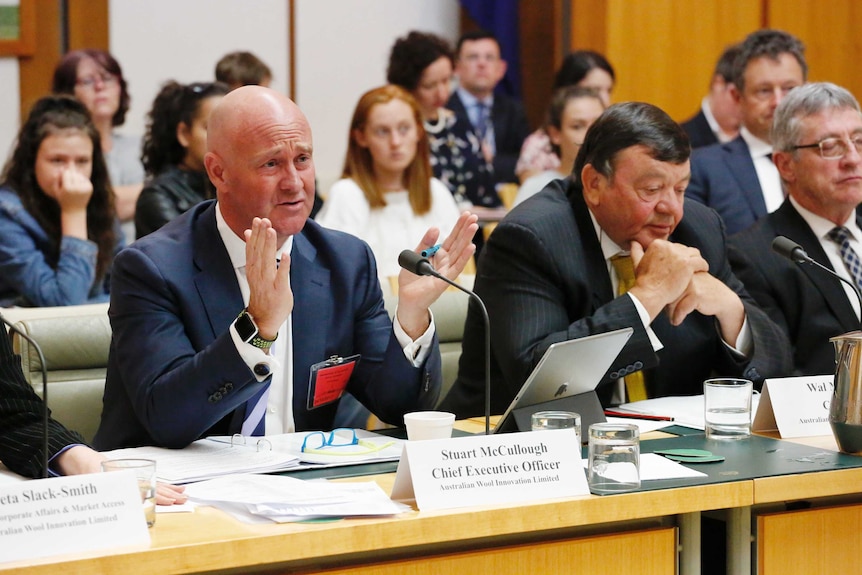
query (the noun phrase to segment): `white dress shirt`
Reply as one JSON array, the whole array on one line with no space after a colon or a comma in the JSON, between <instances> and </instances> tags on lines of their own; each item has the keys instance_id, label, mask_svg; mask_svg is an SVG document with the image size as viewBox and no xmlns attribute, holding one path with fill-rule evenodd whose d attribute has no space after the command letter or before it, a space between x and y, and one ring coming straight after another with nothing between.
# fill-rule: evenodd
<instances>
[{"instance_id":1,"label":"white dress shirt","mask_svg":"<svg viewBox=\"0 0 862 575\"><path fill-rule=\"evenodd\" d=\"M780 207L784 200L785 196L778 171L770 156L773 151L771 144L767 143L753 135L747 128L741 127L740 134L748 147L762 191L767 211L771 213Z\"/></svg>"}]
</instances>

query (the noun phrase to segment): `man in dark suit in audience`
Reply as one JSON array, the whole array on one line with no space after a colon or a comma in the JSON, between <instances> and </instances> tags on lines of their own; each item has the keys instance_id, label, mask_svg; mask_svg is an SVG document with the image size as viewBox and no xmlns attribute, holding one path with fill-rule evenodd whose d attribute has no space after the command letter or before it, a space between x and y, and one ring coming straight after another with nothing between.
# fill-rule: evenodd
<instances>
[{"instance_id":1,"label":"man in dark suit in audience","mask_svg":"<svg viewBox=\"0 0 862 575\"><path fill-rule=\"evenodd\" d=\"M856 210L862 200L862 117L858 103L848 91L833 84L815 83L794 89L776 110L773 130L774 160L789 196L778 210L767 215L748 230L731 238L729 258L735 272L758 303L788 334L792 344L795 373L805 375L833 373L835 368L834 349L828 338L861 328L858 299L850 287L814 265L794 263L772 251L771 244L776 236L783 235L800 244L813 259L862 289L862 278L857 268L855 277L847 263L862 254L862 220Z\"/></svg>"},{"instance_id":2,"label":"man in dark suit in audience","mask_svg":"<svg viewBox=\"0 0 862 575\"><path fill-rule=\"evenodd\" d=\"M692 156L692 178L685 195L718 211L725 223L729 235L747 228L761 217L778 208L784 198L779 176L771 158L772 149L770 133L774 110L787 93L805 82L807 71L803 45L797 38L783 31L771 30L760 30L749 35L743 42L734 66L733 91L740 105L742 116L742 126L739 137L727 143L697 149Z\"/></svg>"},{"instance_id":3,"label":"man in dark suit in audience","mask_svg":"<svg viewBox=\"0 0 862 575\"><path fill-rule=\"evenodd\" d=\"M740 51L739 45L732 45L725 49L716 64L710 84L709 92L702 101L700 111L681 125L688 135L693 149L703 147L721 142L729 142L739 134L740 116L739 105L734 97L732 89L733 81L732 75L734 62Z\"/></svg>"},{"instance_id":4,"label":"man in dark suit in audience","mask_svg":"<svg viewBox=\"0 0 862 575\"><path fill-rule=\"evenodd\" d=\"M495 88L506 73L506 63L501 57L500 46L492 33L484 31L465 33L458 41L455 72L459 81L459 87L452 95L447 105L461 120L470 124L483 143L483 150L487 160L493 162L495 183L511 182L518 183L515 173L515 167L523 143L529 133L529 126L521 104L503 95L494 93Z\"/></svg>"},{"instance_id":5,"label":"man in dark suit in audience","mask_svg":"<svg viewBox=\"0 0 862 575\"><path fill-rule=\"evenodd\" d=\"M570 179L555 181L538 194L512 210L491 235L480 258L474 291L486 302L491 324L492 411L502 414L550 344L631 326L635 332L602 379L597 390L604 406L630 399L637 377L619 381L621 374L643 373L647 397L701 394L703 380L713 373L749 378L759 383L766 377L784 374L791 369L787 338L745 292L726 261L724 233L717 213L683 197L688 182L690 149L687 136L663 111L651 105L635 102L611 106L588 131ZM484 326L476 306L469 306L458 378L441 407L463 417L482 413L484 403Z\"/></svg>"}]
</instances>

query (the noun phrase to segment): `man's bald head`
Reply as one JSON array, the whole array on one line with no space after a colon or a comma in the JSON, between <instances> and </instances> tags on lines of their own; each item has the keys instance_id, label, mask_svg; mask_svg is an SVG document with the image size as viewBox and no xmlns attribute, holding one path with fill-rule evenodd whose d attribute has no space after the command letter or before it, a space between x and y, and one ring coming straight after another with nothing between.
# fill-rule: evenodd
<instances>
[{"instance_id":1,"label":"man's bald head","mask_svg":"<svg viewBox=\"0 0 862 575\"><path fill-rule=\"evenodd\" d=\"M271 89L259 86L245 86L228 93L214 109L209 120L205 163L209 177L216 188L223 215L233 231L242 238L242 230L250 228L253 217L270 217L281 241L301 230L311 210L314 194L314 174L311 131L305 116L295 103L285 96Z\"/></svg>"}]
</instances>

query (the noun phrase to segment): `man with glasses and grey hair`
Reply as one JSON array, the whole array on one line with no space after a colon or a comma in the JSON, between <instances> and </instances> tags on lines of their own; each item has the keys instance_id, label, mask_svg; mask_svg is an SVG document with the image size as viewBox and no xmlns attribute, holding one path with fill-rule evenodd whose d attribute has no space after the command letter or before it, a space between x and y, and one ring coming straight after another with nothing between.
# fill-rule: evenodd
<instances>
[{"instance_id":1,"label":"man with glasses and grey hair","mask_svg":"<svg viewBox=\"0 0 862 575\"><path fill-rule=\"evenodd\" d=\"M733 67L733 86L730 90L740 106L742 122L739 136L732 141L694 150L691 161L692 177L685 196L716 209L724 221L728 234L739 232L751 226L755 221L778 208L784 199L779 176L771 158L772 150L771 128L776 108L787 94L804 83L807 75L807 66L804 56L804 46L797 38L786 32L768 29L755 31L743 41Z\"/></svg>"},{"instance_id":2,"label":"man with glasses and grey hair","mask_svg":"<svg viewBox=\"0 0 862 575\"><path fill-rule=\"evenodd\" d=\"M851 288L816 266L795 264L772 251L771 244L776 236L782 235L798 243L813 259L862 288L862 272L859 259L862 252L862 220L856 211L862 200L862 114L858 103L848 91L831 83L813 83L794 89L776 109L772 135L774 150L773 158L788 197L777 210L761 219L752 228L731 238L729 257L735 273L769 316L786 331L793 345L795 373L799 375L827 374L834 371L834 352L828 338L861 328L859 303Z\"/></svg>"}]
</instances>

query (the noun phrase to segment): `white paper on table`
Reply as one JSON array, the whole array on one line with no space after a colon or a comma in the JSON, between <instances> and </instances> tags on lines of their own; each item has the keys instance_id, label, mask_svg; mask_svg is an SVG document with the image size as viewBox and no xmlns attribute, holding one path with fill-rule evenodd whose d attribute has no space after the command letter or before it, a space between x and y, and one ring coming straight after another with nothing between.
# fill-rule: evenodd
<instances>
[{"instance_id":1,"label":"white paper on table","mask_svg":"<svg viewBox=\"0 0 862 575\"><path fill-rule=\"evenodd\" d=\"M610 423L616 423L635 424L639 429L640 436L648 432L659 430L666 427L676 425L676 421L658 421L638 419L617 417L610 417L610 416L605 419Z\"/></svg>"},{"instance_id":2,"label":"white paper on table","mask_svg":"<svg viewBox=\"0 0 862 575\"><path fill-rule=\"evenodd\" d=\"M673 425L680 425L701 430L705 429L704 412L704 398L702 394L693 396L674 396L650 399L637 402L623 404L619 406L620 410L643 414L674 417L674 421L668 424ZM757 411L760 394L755 392L752 397L751 412L753 418Z\"/></svg>"},{"instance_id":3,"label":"white paper on table","mask_svg":"<svg viewBox=\"0 0 862 575\"><path fill-rule=\"evenodd\" d=\"M657 454L648 453L644 454L640 454L640 465L639 469L641 481L654 480L706 477L706 474L687 467ZM585 469L589 470L589 463L586 458L583 462Z\"/></svg>"}]
</instances>

